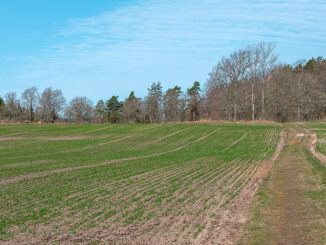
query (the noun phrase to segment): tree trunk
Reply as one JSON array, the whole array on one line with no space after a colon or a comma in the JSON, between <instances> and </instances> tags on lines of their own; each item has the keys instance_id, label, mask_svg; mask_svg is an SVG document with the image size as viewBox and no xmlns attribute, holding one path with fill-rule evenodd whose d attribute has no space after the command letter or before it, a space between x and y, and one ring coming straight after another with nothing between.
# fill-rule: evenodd
<instances>
[{"instance_id":1,"label":"tree trunk","mask_svg":"<svg viewBox=\"0 0 326 245\"><path fill-rule=\"evenodd\" d=\"M233 121L237 121L237 108L236 104L234 104L233 109L234 112L233 117Z\"/></svg>"},{"instance_id":2,"label":"tree trunk","mask_svg":"<svg viewBox=\"0 0 326 245\"><path fill-rule=\"evenodd\" d=\"M265 120L265 97L264 84L264 80L263 78L262 87L262 112L261 119L264 120Z\"/></svg>"},{"instance_id":3,"label":"tree trunk","mask_svg":"<svg viewBox=\"0 0 326 245\"><path fill-rule=\"evenodd\" d=\"M33 108L31 104L30 109L30 121L32 124L33 118Z\"/></svg>"},{"instance_id":4,"label":"tree trunk","mask_svg":"<svg viewBox=\"0 0 326 245\"><path fill-rule=\"evenodd\" d=\"M254 86L252 82L252 86L251 90L252 88L251 95L252 109L252 121L255 121L255 108L254 99L255 101L254 94Z\"/></svg>"}]
</instances>

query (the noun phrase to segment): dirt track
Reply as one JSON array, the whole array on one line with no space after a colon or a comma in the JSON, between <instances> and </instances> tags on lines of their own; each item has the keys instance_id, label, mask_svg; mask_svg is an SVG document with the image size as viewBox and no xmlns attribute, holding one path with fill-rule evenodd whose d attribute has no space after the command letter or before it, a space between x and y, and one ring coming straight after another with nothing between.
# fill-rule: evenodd
<instances>
[{"instance_id":1,"label":"dirt track","mask_svg":"<svg viewBox=\"0 0 326 245\"><path fill-rule=\"evenodd\" d=\"M325 165L326 163L326 156L321 153L316 151L317 137L315 133L309 132L310 134L310 138L308 146L308 148L313 155L320 161Z\"/></svg>"},{"instance_id":2,"label":"dirt track","mask_svg":"<svg viewBox=\"0 0 326 245\"><path fill-rule=\"evenodd\" d=\"M241 240L241 244L324 244L320 239L323 234L319 233L319 222L324 223L324 218L317 213L315 207L319 205L315 199L311 199L307 194L311 191L317 190L322 187L320 179L315 176L314 171L307 149L319 160L325 160L326 157L315 150L317 140L316 135L296 124L286 125L288 134L288 138L285 149L282 152L279 159L274 164L269 177L260 193L264 199L256 198L252 205L254 206L251 214L251 219ZM325 207L320 208L325 210Z\"/></svg>"}]
</instances>

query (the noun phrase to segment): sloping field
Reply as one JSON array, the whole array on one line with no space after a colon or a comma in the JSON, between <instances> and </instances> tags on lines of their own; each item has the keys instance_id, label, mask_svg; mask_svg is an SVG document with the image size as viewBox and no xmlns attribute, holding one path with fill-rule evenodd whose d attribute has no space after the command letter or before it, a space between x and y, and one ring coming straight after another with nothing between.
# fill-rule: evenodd
<instances>
[{"instance_id":1,"label":"sloping field","mask_svg":"<svg viewBox=\"0 0 326 245\"><path fill-rule=\"evenodd\" d=\"M261 178L265 176L280 139L281 127L260 125L204 124L185 124L135 125L0 125L0 242L16 244L23 243L96 243L137 244L200 243L207 244L226 243L237 237L241 226L245 221L245 215L240 214L251 199ZM238 214L236 219L232 214Z\"/></svg>"}]
</instances>

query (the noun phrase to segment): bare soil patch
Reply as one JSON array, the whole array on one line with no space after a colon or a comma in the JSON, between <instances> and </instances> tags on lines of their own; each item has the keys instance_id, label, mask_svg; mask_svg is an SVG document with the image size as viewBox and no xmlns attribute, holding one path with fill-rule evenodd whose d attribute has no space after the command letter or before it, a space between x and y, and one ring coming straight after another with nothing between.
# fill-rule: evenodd
<instances>
[{"instance_id":1,"label":"bare soil patch","mask_svg":"<svg viewBox=\"0 0 326 245\"><path fill-rule=\"evenodd\" d=\"M107 138L111 135L97 135L75 135L71 136L66 136L48 137L43 136L41 137L37 137L31 138L37 140L54 141L68 141L79 140L96 139L100 139Z\"/></svg>"},{"instance_id":2,"label":"bare soil patch","mask_svg":"<svg viewBox=\"0 0 326 245\"><path fill-rule=\"evenodd\" d=\"M0 137L0 141L4 141L19 140L24 139L24 137L17 137L11 136L13 137Z\"/></svg>"}]
</instances>

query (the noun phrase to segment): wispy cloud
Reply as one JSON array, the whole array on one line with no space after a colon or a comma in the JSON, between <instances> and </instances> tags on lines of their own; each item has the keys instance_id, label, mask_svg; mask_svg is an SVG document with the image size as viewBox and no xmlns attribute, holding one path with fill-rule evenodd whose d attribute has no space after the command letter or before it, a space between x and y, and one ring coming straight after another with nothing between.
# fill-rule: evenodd
<instances>
[{"instance_id":1,"label":"wispy cloud","mask_svg":"<svg viewBox=\"0 0 326 245\"><path fill-rule=\"evenodd\" d=\"M205 0L143 0L134 2L120 9L81 19L71 19L67 21L67 28L60 30L56 33L58 41L57 45L49 47L42 51L40 55L27 59L26 64L22 65L16 79L27 82L36 81L44 87L50 85L63 88L69 96L80 94L85 94L94 98L107 97L113 94L120 94L124 96L131 90L136 90L140 96L146 91L146 87L153 81L161 80L167 86L172 86L177 83L185 87L195 80L205 81L208 72L220 57L246 45L262 41L276 41L279 46L279 51L284 54L280 57L289 62L308 55L325 54L326 32L326 1L292 0L288 1L258 0L233 0L227 1Z\"/></svg>"}]
</instances>

